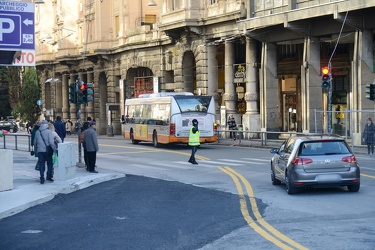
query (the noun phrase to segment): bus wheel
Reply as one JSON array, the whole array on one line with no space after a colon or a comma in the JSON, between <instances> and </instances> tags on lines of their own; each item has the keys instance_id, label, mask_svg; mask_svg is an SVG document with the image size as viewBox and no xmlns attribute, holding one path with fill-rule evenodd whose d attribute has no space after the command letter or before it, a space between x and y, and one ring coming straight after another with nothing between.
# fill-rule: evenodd
<instances>
[{"instance_id":1,"label":"bus wheel","mask_svg":"<svg viewBox=\"0 0 375 250\"><path fill-rule=\"evenodd\" d=\"M157 132L154 131L153 136L153 144L155 148L159 147L159 145L157 139Z\"/></svg>"},{"instance_id":2,"label":"bus wheel","mask_svg":"<svg viewBox=\"0 0 375 250\"><path fill-rule=\"evenodd\" d=\"M134 144L138 144L139 141L134 139L134 137L133 130L130 131L130 137L133 145Z\"/></svg>"}]
</instances>

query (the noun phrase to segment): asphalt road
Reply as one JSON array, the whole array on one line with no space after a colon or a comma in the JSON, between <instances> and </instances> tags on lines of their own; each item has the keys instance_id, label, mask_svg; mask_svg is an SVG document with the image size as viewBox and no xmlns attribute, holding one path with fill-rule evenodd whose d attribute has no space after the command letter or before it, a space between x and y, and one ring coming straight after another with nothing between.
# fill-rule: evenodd
<instances>
[{"instance_id":1,"label":"asphalt road","mask_svg":"<svg viewBox=\"0 0 375 250\"><path fill-rule=\"evenodd\" d=\"M233 231L246 225L238 208L238 196L229 193L197 187L176 182L129 175L125 178L111 181L66 195L59 195L51 201L34 207L14 216L6 218L0 221L0 249L146 249L198 249L212 242Z\"/></svg>"},{"instance_id":2,"label":"asphalt road","mask_svg":"<svg viewBox=\"0 0 375 250\"><path fill-rule=\"evenodd\" d=\"M185 146L167 146L156 149L150 144L133 145L123 140L105 140L101 139L98 157L98 171L107 170L128 174L126 178L101 184L67 195L61 195L49 202L0 221L0 249L197 249L206 250L229 249L243 250L252 249L341 249L374 249L375 219L375 169L373 156L358 155L357 159L361 166L361 190L357 193L350 193L344 188L313 189L304 191L296 195L286 195L285 185L273 186L270 179L270 159L272 155L265 149L203 145L197 152L198 165L188 164L190 149Z\"/></svg>"}]
</instances>

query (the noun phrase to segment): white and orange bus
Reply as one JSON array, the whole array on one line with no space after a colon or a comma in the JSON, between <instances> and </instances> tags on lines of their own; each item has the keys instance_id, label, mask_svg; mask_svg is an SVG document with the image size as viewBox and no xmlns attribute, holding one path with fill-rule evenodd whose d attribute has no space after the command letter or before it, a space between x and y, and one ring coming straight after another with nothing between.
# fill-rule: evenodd
<instances>
[{"instance_id":1,"label":"white and orange bus","mask_svg":"<svg viewBox=\"0 0 375 250\"><path fill-rule=\"evenodd\" d=\"M199 123L199 128L201 137L200 139L201 143L209 143L217 141L217 126L215 118L215 104L212 96L195 96L191 93L185 92L163 92L156 94L144 94L136 98L126 100L123 119L124 133L124 138L132 140L133 145L143 141L153 142L153 145L157 148L159 144L180 143L188 143L189 134L193 119L197 119Z\"/></svg>"}]
</instances>

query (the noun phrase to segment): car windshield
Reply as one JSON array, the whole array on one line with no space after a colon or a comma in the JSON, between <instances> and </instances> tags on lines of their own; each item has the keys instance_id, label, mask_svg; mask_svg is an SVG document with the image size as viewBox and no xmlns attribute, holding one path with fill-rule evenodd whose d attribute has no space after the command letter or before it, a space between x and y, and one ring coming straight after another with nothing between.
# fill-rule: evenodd
<instances>
[{"instance_id":1,"label":"car windshield","mask_svg":"<svg viewBox=\"0 0 375 250\"><path fill-rule=\"evenodd\" d=\"M344 154L349 154L350 152L346 145L344 141L313 141L309 142L304 142L300 145L299 154L299 155L303 156L322 155Z\"/></svg>"}]
</instances>

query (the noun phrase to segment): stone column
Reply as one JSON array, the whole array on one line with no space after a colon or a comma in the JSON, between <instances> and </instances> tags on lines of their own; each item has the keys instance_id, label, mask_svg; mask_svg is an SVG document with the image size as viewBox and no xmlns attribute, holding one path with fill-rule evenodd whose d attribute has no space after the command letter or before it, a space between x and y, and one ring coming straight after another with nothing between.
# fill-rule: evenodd
<instances>
[{"instance_id":1,"label":"stone column","mask_svg":"<svg viewBox=\"0 0 375 250\"><path fill-rule=\"evenodd\" d=\"M217 49L216 45L208 45L207 50L207 55L208 61L207 59L208 77L208 86L207 93L209 96L213 96L218 89L218 63L216 58L217 54Z\"/></svg>"},{"instance_id":2,"label":"stone column","mask_svg":"<svg viewBox=\"0 0 375 250\"><path fill-rule=\"evenodd\" d=\"M301 92L302 124L302 132L308 133L309 132L315 132L314 109L322 109L323 105L322 98L322 93L320 71L320 44L318 38L307 37L304 42L304 52L303 65L301 65ZM321 130L324 123L323 118L318 116L319 121L317 122L318 126L318 131L322 131Z\"/></svg>"},{"instance_id":3,"label":"stone column","mask_svg":"<svg viewBox=\"0 0 375 250\"><path fill-rule=\"evenodd\" d=\"M262 130L279 130L278 126L279 116L279 112L278 108L279 102L278 88L277 69L277 62L276 43L262 43L262 57L260 73L260 107L263 107L260 111L260 125Z\"/></svg>"},{"instance_id":4,"label":"stone column","mask_svg":"<svg viewBox=\"0 0 375 250\"><path fill-rule=\"evenodd\" d=\"M94 116L94 103L95 99L93 98L94 99L93 101L88 103L86 107L86 111L87 117L91 117L93 120ZM93 79L94 75L93 74L95 73L91 72L88 72L87 75L87 82L89 83L93 83Z\"/></svg>"},{"instance_id":5,"label":"stone column","mask_svg":"<svg viewBox=\"0 0 375 250\"><path fill-rule=\"evenodd\" d=\"M56 82L54 83L55 87L55 93L56 99L55 108L54 117L56 118L57 115L62 116L63 97L63 86L62 82ZM55 78L59 78L58 76L54 76Z\"/></svg>"},{"instance_id":6,"label":"stone column","mask_svg":"<svg viewBox=\"0 0 375 250\"><path fill-rule=\"evenodd\" d=\"M68 75L64 73L62 75L62 83L61 81L62 89L62 117L64 121L69 119L70 118L69 111L69 82Z\"/></svg>"},{"instance_id":7,"label":"stone column","mask_svg":"<svg viewBox=\"0 0 375 250\"><path fill-rule=\"evenodd\" d=\"M217 46L215 45L208 45L207 50L207 74L208 72L207 78L208 82L207 89L207 95L212 96L214 97L215 103L215 107L217 118L217 120L220 120L219 104L220 98L220 96L218 92L218 63L216 58L217 54Z\"/></svg>"},{"instance_id":8,"label":"stone column","mask_svg":"<svg viewBox=\"0 0 375 250\"><path fill-rule=\"evenodd\" d=\"M259 122L260 117L258 103L259 98L259 94L257 90L257 74L256 41L252 38L246 38L246 91L245 95L246 107L246 112L243 116L243 130L258 131L260 130L260 120ZM245 134L245 136L253 137L257 134Z\"/></svg>"},{"instance_id":9,"label":"stone column","mask_svg":"<svg viewBox=\"0 0 375 250\"><path fill-rule=\"evenodd\" d=\"M234 64L235 60L234 47L234 43L230 41L226 41L225 44L225 92L223 96L224 97L226 110L227 115L231 114L235 114L237 111L236 103L237 101L237 95L235 89L235 84L233 83L234 79ZM235 117L237 122L238 121L237 117Z\"/></svg>"},{"instance_id":10,"label":"stone column","mask_svg":"<svg viewBox=\"0 0 375 250\"><path fill-rule=\"evenodd\" d=\"M71 121L75 124L77 122L76 105L76 104L71 103L70 106L70 111ZM73 74L75 73L70 73L70 83L75 83L77 77Z\"/></svg>"}]
</instances>

